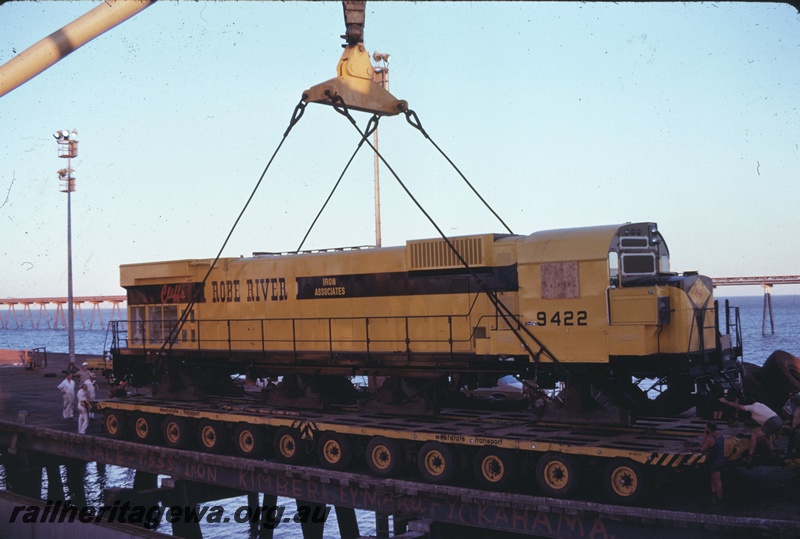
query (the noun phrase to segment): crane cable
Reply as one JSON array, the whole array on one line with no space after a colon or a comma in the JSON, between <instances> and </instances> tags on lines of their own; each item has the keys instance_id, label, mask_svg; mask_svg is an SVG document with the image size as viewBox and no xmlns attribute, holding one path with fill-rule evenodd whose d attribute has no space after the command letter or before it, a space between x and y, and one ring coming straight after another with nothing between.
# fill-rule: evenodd
<instances>
[{"instance_id":1,"label":"crane cable","mask_svg":"<svg viewBox=\"0 0 800 539\"><path fill-rule=\"evenodd\" d=\"M300 252L306 240L335 192L356 155L363 146L364 141L377 129L380 116L375 113L370 120L366 128L361 141L360 141L341 173L330 193L314 219L295 252Z\"/></svg>"},{"instance_id":2,"label":"crane cable","mask_svg":"<svg viewBox=\"0 0 800 539\"><path fill-rule=\"evenodd\" d=\"M439 147L422 126L416 113L413 110L407 109L404 112L408 123L418 130L439 152L451 165L473 192L486 207L498 220L506 229L509 234L514 234L510 228L480 194L464 175L456 165L443 150Z\"/></svg>"},{"instance_id":3,"label":"crane cable","mask_svg":"<svg viewBox=\"0 0 800 539\"><path fill-rule=\"evenodd\" d=\"M303 116L307 104L303 97L295 107L286 130L255 185L251 193L240 212L200 284L195 282L190 300L157 354L157 360L154 365L153 373L158 371L166 357L171 352L181 330L188 319L204 288L207 280L216 266L226 246L264 179L266 174L292 129Z\"/></svg>"},{"instance_id":4,"label":"crane cable","mask_svg":"<svg viewBox=\"0 0 800 539\"><path fill-rule=\"evenodd\" d=\"M341 95L328 95L331 100L333 108L348 119L354 127L362 136L362 140L370 146L408 196L436 230L449 248L486 295L506 324L533 359L538 368L541 353L549 357L553 363L564 369L567 373L571 373L570 369L556 358L554 354L523 324L499 298L495 292L479 277L433 219L413 195L391 166L373 144L368 140L351 115ZM535 353L520 333L520 329L539 346L539 351ZM410 111L411 115L415 118L421 130L421 125L416 114ZM509 319L513 320L517 324L512 324Z\"/></svg>"}]
</instances>

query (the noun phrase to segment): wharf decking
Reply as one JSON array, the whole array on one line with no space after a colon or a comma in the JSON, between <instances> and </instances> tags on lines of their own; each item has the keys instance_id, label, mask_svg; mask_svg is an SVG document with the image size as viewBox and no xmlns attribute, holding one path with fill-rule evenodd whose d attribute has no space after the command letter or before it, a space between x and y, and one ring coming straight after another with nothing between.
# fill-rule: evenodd
<instances>
[{"instance_id":1,"label":"wharf decking","mask_svg":"<svg viewBox=\"0 0 800 539\"><path fill-rule=\"evenodd\" d=\"M49 429L77 432L77 421L78 413L76 408L73 421L62 421L62 395L56 387L64 378L68 362L68 354L47 353L48 365L29 370L19 366L0 366L0 420L16 422L20 420L20 412L24 412L27 424ZM99 371L95 371L97 386L96 398L103 398L107 396L110 386ZM87 434L100 435L100 419L96 418L90 424ZM101 360L99 356L77 355L75 363L79 366L88 359Z\"/></svg>"}]
</instances>

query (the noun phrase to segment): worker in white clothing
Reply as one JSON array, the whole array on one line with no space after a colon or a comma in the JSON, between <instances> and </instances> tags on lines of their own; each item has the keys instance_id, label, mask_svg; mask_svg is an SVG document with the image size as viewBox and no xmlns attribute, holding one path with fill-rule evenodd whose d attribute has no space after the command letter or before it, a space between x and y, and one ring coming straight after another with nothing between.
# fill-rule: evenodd
<instances>
[{"instance_id":1,"label":"worker in white clothing","mask_svg":"<svg viewBox=\"0 0 800 539\"><path fill-rule=\"evenodd\" d=\"M96 397L96 377L94 372L90 372L89 378L87 382L87 393L89 401L94 401ZM94 413L90 411L89 416L90 420L94 418Z\"/></svg>"},{"instance_id":2,"label":"worker in white clothing","mask_svg":"<svg viewBox=\"0 0 800 539\"><path fill-rule=\"evenodd\" d=\"M89 423L89 413L86 401L88 400L87 383L83 383L77 394L79 416L78 421L78 434L85 434Z\"/></svg>"},{"instance_id":3,"label":"worker in white clothing","mask_svg":"<svg viewBox=\"0 0 800 539\"><path fill-rule=\"evenodd\" d=\"M75 381L74 383L72 372L68 371L65 378L57 387L61 392L63 399L63 413L62 418L65 420L74 418Z\"/></svg>"}]
</instances>

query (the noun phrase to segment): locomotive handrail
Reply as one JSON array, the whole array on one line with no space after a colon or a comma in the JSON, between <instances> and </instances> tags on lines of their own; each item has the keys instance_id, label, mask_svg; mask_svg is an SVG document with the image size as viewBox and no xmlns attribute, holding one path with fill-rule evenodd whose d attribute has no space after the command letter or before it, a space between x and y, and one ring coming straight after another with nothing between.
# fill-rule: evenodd
<instances>
[{"instance_id":1,"label":"locomotive handrail","mask_svg":"<svg viewBox=\"0 0 800 539\"><path fill-rule=\"evenodd\" d=\"M198 354L205 348L228 349L229 354L247 349L238 348L236 343L259 343L262 354L276 350L268 346L283 343L288 344L296 359L299 352L313 349L320 344L327 343L329 353L332 358L336 351L336 345L363 343L368 355L374 352L374 344L395 344L409 356L413 354L412 343L442 344L446 343L451 357L455 352L455 344L467 343L474 338L476 328L482 320L490 317L486 315L479 317L477 325L467 324L471 330L459 338L454 327L454 318L469 321L470 315L446 315L395 316L351 316L316 318L289 317L283 318L201 319L190 322L196 330L194 337L175 338L175 344L196 342ZM172 319L153 319L146 321L115 321L112 330L112 347L119 349L141 346L144 351L162 345L167 338L176 332L177 321ZM446 335L439 338L427 338L413 335L410 322L432 320L446 321ZM379 321L403 321L405 331L402 339L381 338L370 332L370 324ZM364 338L334 338L333 329L334 322L353 322L364 321ZM297 323L322 321L328 326L327 338L298 337ZM267 327L271 324L290 323L291 338L270 338ZM201 328L220 324L225 328L225 334L214 338L201 338ZM244 326L256 326L260 327L260 335L257 339L236 337L235 332ZM131 337L133 327L138 327L140 337ZM154 336L150 327L164 327Z\"/></svg>"}]
</instances>

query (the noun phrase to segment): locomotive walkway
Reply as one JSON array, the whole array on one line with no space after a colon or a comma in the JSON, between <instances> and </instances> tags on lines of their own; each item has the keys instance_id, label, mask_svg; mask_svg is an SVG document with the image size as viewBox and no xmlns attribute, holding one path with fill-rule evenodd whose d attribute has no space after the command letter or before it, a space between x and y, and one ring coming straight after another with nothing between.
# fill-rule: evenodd
<instances>
[{"instance_id":1,"label":"locomotive walkway","mask_svg":"<svg viewBox=\"0 0 800 539\"><path fill-rule=\"evenodd\" d=\"M600 496L589 492L581 501L566 501L536 496L529 488L510 493L493 493L476 490L466 478L455 486L435 486L421 483L411 471L405 480L375 479L363 472L349 473L150 446L100 437L98 421L91 425L89 435L77 435L75 423L60 421L60 396L55 389L66 361L53 356L47 368L28 371L16 366L0 369L0 450L6 473L16 493L33 497L40 496L42 469L53 463L95 462L134 469L142 489L137 494L151 500L160 499L166 505L189 505L238 495L263 493L266 505L278 495L297 499L299 504L311 507L336 506L341 537L353 539L360 536L352 509L375 512L383 523L388 515L394 516L395 532L409 538L462 536L588 538L662 537L703 538L773 537L782 538L800 537L800 513L798 479L794 472L779 468L736 469L725 473L726 509L721 513L707 513L707 479L702 473L658 490L651 501L652 508L631 508L599 503ZM174 528L175 535L200 538L199 526ZM304 537L322 537L321 527L304 526ZM156 474L171 477L156 489ZM377 529L380 536L388 537L388 525ZM98 395L103 396L108 388L103 380ZM273 536L271 530L261 530L261 538ZM18 422L23 414L27 424Z\"/></svg>"}]
</instances>

